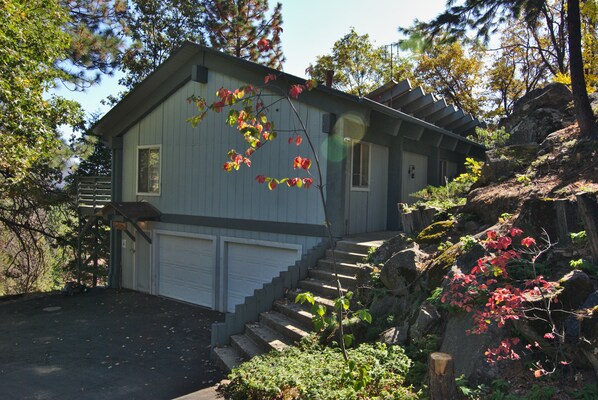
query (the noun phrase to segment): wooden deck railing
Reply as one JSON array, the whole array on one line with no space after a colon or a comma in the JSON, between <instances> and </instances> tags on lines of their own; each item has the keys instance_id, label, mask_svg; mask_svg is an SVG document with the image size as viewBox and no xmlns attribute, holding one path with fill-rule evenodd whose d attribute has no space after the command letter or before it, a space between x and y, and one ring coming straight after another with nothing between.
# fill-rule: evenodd
<instances>
[{"instance_id":1,"label":"wooden deck railing","mask_svg":"<svg viewBox=\"0 0 598 400\"><path fill-rule=\"evenodd\" d=\"M111 201L111 176L91 176L89 177L79 177L77 181L77 204L80 210L86 210L93 211L101 208Z\"/></svg>"}]
</instances>

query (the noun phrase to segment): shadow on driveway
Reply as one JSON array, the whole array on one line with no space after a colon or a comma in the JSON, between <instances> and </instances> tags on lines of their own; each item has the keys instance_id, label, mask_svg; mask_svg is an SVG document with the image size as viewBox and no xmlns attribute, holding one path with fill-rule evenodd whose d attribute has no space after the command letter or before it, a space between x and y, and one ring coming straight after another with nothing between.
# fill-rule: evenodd
<instances>
[{"instance_id":1,"label":"shadow on driveway","mask_svg":"<svg viewBox=\"0 0 598 400\"><path fill-rule=\"evenodd\" d=\"M118 291L111 289L95 289L90 292L69 297L56 294L39 298L0 304L0 399L171 399L202 388L212 386L224 377L210 361L210 331L212 322L223 321L223 314L178 302L130 291Z\"/></svg>"}]
</instances>

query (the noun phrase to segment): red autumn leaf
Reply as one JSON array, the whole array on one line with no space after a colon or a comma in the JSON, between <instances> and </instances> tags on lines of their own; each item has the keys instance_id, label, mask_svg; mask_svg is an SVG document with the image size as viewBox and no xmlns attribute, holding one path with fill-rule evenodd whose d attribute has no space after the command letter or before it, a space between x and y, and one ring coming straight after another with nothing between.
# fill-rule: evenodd
<instances>
[{"instance_id":1,"label":"red autumn leaf","mask_svg":"<svg viewBox=\"0 0 598 400\"><path fill-rule=\"evenodd\" d=\"M311 166L311 160L307 158L303 158L301 161L300 165L302 169L306 170L310 168Z\"/></svg>"},{"instance_id":2,"label":"red autumn leaf","mask_svg":"<svg viewBox=\"0 0 598 400\"><path fill-rule=\"evenodd\" d=\"M512 237L519 236L524 232L521 229L514 227L510 229L510 234Z\"/></svg>"},{"instance_id":3,"label":"red autumn leaf","mask_svg":"<svg viewBox=\"0 0 598 400\"><path fill-rule=\"evenodd\" d=\"M223 166L223 169L228 172L232 171L234 163L232 162L225 162Z\"/></svg>"},{"instance_id":4,"label":"red autumn leaf","mask_svg":"<svg viewBox=\"0 0 598 400\"><path fill-rule=\"evenodd\" d=\"M265 182L266 178L264 175L257 175L255 179L259 182L257 183L263 184Z\"/></svg>"},{"instance_id":5,"label":"red autumn leaf","mask_svg":"<svg viewBox=\"0 0 598 400\"><path fill-rule=\"evenodd\" d=\"M303 178L303 180L302 180L305 187L308 188L312 185L313 181L313 179L311 178Z\"/></svg>"},{"instance_id":6,"label":"red autumn leaf","mask_svg":"<svg viewBox=\"0 0 598 400\"><path fill-rule=\"evenodd\" d=\"M298 147L302 142L302 137L301 135L297 135L295 138L295 143Z\"/></svg>"},{"instance_id":7,"label":"red autumn leaf","mask_svg":"<svg viewBox=\"0 0 598 400\"><path fill-rule=\"evenodd\" d=\"M489 240L493 240L495 239L497 234L496 233L495 231L491 230L490 230L485 233L487 233L487 237Z\"/></svg>"},{"instance_id":8,"label":"red autumn leaf","mask_svg":"<svg viewBox=\"0 0 598 400\"><path fill-rule=\"evenodd\" d=\"M296 186L299 179L300 178L292 178L287 181L287 183L289 187L293 187Z\"/></svg>"},{"instance_id":9,"label":"red autumn leaf","mask_svg":"<svg viewBox=\"0 0 598 400\"><path fill-rule=\"evenodd\" d=\"M290 87L289 93L290 97L297 99L300 93L301 94L304 88L302 85L294 85Z\"/></svg>"},{"instance_id":10,"label":"red autumn leaf","mask_svg":"<svg viewBox=\"0 0 598 400\"><path fill-rule=\"evenodd\" d=\"M277 186L277 182L273 180L271 180L268 184L269 191L270 190L272 190L276 188Z\"/></svg>"},{"instance_id":11,"label":"red autumn leaf","mask_svg":"<svg viewBox=\"0 0 598 400\"><path fill-rule=\"evenodd\" d=\"M263 37L257 42L257 44L258 50L261 52L265 52L271 49L271 44L269 40L267 38Z\"/></svg>"},{"instance_id":12,"label":"red autumn leaf","mask_svg":"<svg viewBox=\"0 0 598 400\"><path fill-rule=\"evenodd\" d=\"M536 240L530 237L527 237L521 240L521 245L522 245L529 248L531 246L535 244L536 244Z\"/></svg>"},{"instance_id":13,"label":"red autumn leaf","mask_svg":"<svg viewBox=\"0 0 598 400\"><path fill-rule=\"evenodd\" d=\"M273 81L277 80L277 76L274 74L267 74L264 79L264 83L267 84L271 81ZM263 102L261 105L263 106Z\"/></svg>"},{"instance_id":14,"label":"red autumn leaf","mask_svg":"<svg viewBox=\"0 0 598 400\"><path fill-rule=\"evenodd\" d=\"M301 164L303 159L299 156L296 156L293 163L293 167L294 169L301 168Z\"/></svg>"}]
</instances>

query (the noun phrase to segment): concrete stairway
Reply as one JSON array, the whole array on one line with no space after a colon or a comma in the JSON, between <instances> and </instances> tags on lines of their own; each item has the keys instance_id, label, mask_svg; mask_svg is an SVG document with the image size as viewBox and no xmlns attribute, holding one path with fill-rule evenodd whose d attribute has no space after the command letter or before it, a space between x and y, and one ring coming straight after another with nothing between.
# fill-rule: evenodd
<instances>
[{"instance_id":1,"label":"concrete stairway","mask_svg":"<svg viewBox=\"0 0 598 400\"><path fill-rule=\"evenodd\" d=\"M281 350L308 335L312 329L312 315L309 311L309 307L294 303L295 297L298 292L308 291L314 294L317 302L326 306L331 311L333 307L333 299L337 297L331 254L331 250L328 250L325 258L319 260L316 266L309 270L307 279L299 282L299 289L288 292L287 297L274 302L272 310L260 314L258 321L246 324L244 334L230 336L230 346L214 348L214 360L217 365L227 372L244 361L261 354L274 350ZM371 246L382 242L364 242L348 239L337 242L335 253L339 275L344 292L355 287L357 274L359 270L357 263L363 262Z\"/></svg>"}]
</instances>

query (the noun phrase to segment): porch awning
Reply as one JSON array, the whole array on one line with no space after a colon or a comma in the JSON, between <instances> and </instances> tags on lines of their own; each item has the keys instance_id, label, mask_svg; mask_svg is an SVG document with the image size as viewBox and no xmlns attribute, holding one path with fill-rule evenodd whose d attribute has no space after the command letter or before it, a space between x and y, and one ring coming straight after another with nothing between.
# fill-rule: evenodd
<instances>
[{"instance_id":1,"label":"porch awning","mask_svg":"<svg viewBox=\"0 0 598 400\"><path fill-rule=\"evenodd\" d=\"M144 221L152 221L159 220L161 213L160 211L148 202L142 201L144 202L110 202L103 207L101 211L102 217L106 220L114 220L114 217L120 217L126 222L131 223L132 225L146 241L151 244L151 239L141 228L138 223ZM126 229L123 230L134 242L136 237Z\"/></svg>"}]
</instances>

